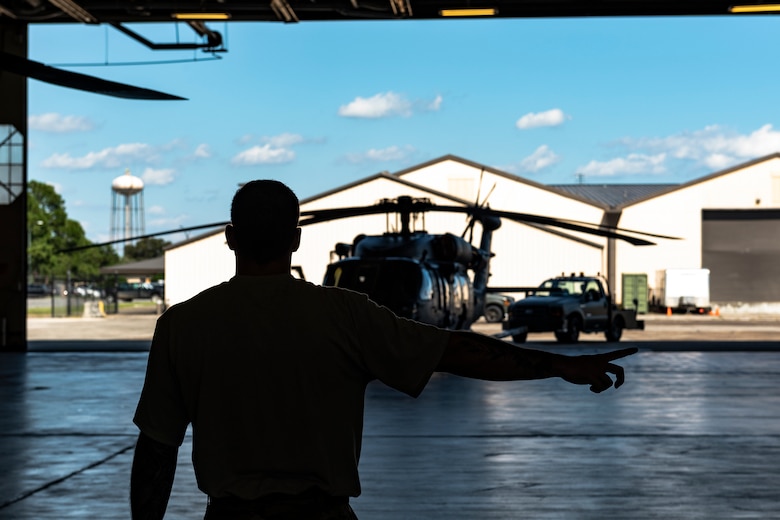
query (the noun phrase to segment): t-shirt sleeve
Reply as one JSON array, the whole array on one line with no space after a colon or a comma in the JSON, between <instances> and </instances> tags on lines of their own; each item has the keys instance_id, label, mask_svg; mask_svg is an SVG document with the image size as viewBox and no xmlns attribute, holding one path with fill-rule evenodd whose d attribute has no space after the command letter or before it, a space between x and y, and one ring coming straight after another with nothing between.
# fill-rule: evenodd
<instances>
[{"instance_id":1,"label":"t-shirt sleeve","mask_svg":"<svg viewBox=\"0 0 780 520\"><path fill-rule=\"evenodd\" d=\"M351 300L352 312L355 319L355 327L359 332L357 336L362 359L372 376L391 387L414 397L420 394L438 365L449 340L450 332L433 326L398 317L387 308L378 305L360 293Z\"/></svg>"},{"instance_id":2,"label":"t-shirt sleeve","mask_svg":"<svg viewBox=\"0 0 780 520\"><path fill-rule=\"evenodd\" d=\"M149 354L145 380L133 421L144 434L159 442L173 446L181 446L189 422L172 362L170 328L166 313L158 319Z\"/></svg>"}]
</instances>

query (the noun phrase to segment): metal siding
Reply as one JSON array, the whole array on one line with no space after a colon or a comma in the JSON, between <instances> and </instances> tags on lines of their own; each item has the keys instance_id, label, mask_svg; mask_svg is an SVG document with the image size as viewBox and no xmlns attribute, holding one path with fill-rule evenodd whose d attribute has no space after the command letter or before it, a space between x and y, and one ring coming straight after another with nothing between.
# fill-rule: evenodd
<instances>
[{"instance_id":1,"label":"metal siding","mask_svg":"<svg viewBox=\"0 0 780 520\"><path fill-rule=\"evenodd\" d=\"M176 248L170 249L165 252L166 292L166 305L173 305L181 302L212 286L228 280L234 275L235 269L233 252L227 247L223 232L212 235Z\"/></svg>"}]
</instances>

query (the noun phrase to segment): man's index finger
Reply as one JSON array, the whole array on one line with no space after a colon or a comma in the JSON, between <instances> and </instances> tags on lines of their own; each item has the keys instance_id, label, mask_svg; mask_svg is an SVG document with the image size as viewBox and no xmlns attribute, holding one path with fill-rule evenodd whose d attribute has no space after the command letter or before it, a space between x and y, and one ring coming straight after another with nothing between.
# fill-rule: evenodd
<instances>
[{"instance_id":1,"label":"man's index finger","mask_svg":"<svg viewBox=\"0 0 780 520\"><path fill-rule=\"evenodd\" d=\"M603 354L610 361L622 358L636 353L640 350L636 347L632 347L628 348L622 349Z\"/></svg>"}]
</instances>

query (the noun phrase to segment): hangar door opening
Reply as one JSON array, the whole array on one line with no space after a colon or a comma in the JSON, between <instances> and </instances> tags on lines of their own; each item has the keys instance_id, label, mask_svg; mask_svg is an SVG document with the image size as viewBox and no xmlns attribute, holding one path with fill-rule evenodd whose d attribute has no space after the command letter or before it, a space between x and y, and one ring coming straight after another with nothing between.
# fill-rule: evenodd
<instances>
[{"instance_id":1,"label":"hangar door opening","mask_svg":"<svg viewBox=\"0 0 780 520\"><path fill-rule=\"evenodd\" d=\"M713 302L726 303L755 303L780 301L780 208L755 210L702 210L702 267L710 269L710 297Z\"/></svg>"}]
</instances>

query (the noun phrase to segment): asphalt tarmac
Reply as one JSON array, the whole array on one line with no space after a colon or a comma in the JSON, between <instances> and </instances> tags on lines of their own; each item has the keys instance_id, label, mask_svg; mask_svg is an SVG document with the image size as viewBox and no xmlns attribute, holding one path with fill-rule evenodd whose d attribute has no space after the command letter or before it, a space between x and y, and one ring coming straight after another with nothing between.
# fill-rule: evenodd
<instances>
[{"instance_id":1,"label":"asphalt tarmac","mask_svg":"<svg viewBox=\"0 0 780 520\"><path fill-rule=\"evenodd\" d=\"M638 342L647 349L680 349L697 348L710 349L727 348L774 349L780 347L780 315L755 315L737 314L721 316L699 315L677 315L649 314L640 316L645 322L645 330L625 330L620 344ZM91 348L100 349L147 349L152 337L157 316L151 307L142 308L100 318L33 318L28 320L28 332L29 348L33 351L57 349ZM541 346L545 348L567 348L556 343L552 333L529 334L528 347ZM477 321L472 330L487 334L495 334L501 332L501 325ZM591 345L605 342L603 334L582 334L581 343ZM575 345L570 348L577 349L582 345ZM739 346L734 345L741 342L746 344Z\"/></svg>"},{"instance_id":2,"label":"asphalt tarmac","mask_svg":"<svg viewBox=\"0 0 780 520\"><path fill-rule=\"evenodd\" d=\"M645 331L627 331L619 346L638 345L641 352L623 360L627 384L599 395L558 380L502 383L476 381L436 373L421 397L415 400L373 383L367 391L364 444L360 467L364 493L352 503L361 520L488 519L597 520L605 519L780 519L780 352L780 319L770 316L650 316ZM129 518L128 481L136 430L131 419L142 381L148 346L156 317L151 314L102 318L34 319L29 323L30 353L0 355L0 519ZM206 499L197 489L190 461L190 435L179 452L179 469L166 519L202 518ZM586 335L570 354L613 348L599 336ZM529 348L559 348L549 336L530 335ZM500 329L497 325L478 324L475 328L489 334Z\"/></svg>"}]
</instances>

